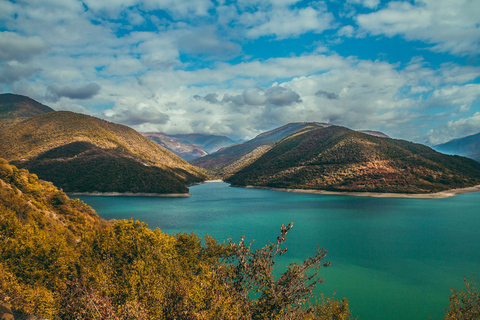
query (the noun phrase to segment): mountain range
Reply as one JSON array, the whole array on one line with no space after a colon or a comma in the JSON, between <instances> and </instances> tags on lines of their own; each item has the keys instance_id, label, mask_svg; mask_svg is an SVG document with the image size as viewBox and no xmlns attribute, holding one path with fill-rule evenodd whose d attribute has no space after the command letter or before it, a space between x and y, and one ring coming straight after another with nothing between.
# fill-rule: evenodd
<instances>
[{"instance_id":1,"label":"mountain range","mask_svg":"<svg viewBox=\"0 0 480 320\"><path fill-rule=\"evenodd\" d=\"M203 157L191 160L191 164L204 168L217 177L225 178L239 170L244 166L249 164L269 150L279 141L288 136L294 134L298 131L306 127L327 127L332 125L327 123L309 122L300 122L296 123L290 123L280 127L263 133L251 140L225 147L214 153ZM389 137L385 134L377 131L363 130L364 133L380 137Z\"/></svg>"},{"instance_id":2,"label":"mountain range","mask_svg":"<svg viewBox=\"0 0 480 320\"><path fill-rule=\"evenodd\" d=\"M212 154L190 161L191 164L204 168L220 177L225 177L236 171L243 166L253 161L259 156L271 148L275 143L305 127L313 125L316 126L328 126L330 124L309 122L303 122L301 123L291 123L258 135L253 139L245 142L239 143L223 148Z\"/></svg>"},{"instance_id":3,"label":"mountain range","mask_svg":"<svg viewBox=\"0 0 480 320\"><path fill-rule=\"evenodd\" d=\"M171 151L187 161L204 156L216 151L221 148L228 146L234 143L234 141L225 136L198 134L188 134L168 135L164 133L156 132L144 132L143 135L152 141Z\"/></svg>"},{"instance_id":4,"label":"mountain range","mask_svg":"<svg viewBox=\"0 0 480 320\"><path fill-rule=\"evenodd\" d=\"M479 133L452 140L446 143L433 146L434 150L448 154L452 154L464 156L475 160L480 162L480 133Z\"/></svg>"},{"instance_id":5,"label":"mountain range","mask_svg":"<svg viewBox=\"0 0 480 320\"><path fill-rule=\"evenodd\" d=\"M20 168L28 169L42 179L50 181L67 192L114 192L144 194L188 194L188 185L199 183L209 178L204 172L208 171L211 177L220 178L234 185L283 188L313 189L366 192L428 193L480 184L480 163L463 157L445 155L423 145L390 138L381 132L368 130L358 131L325 123L309 122L291 123L258 135L254 139L236 144L227 137L196 134L184 135L168 135L161 133L139 133L129 127L86 115L67 111L56 111L27 97L3 93L0 97L0 156ZM475 156L479 152L476 148L479 134L438 147ZM178 153L200 156L189 163L165 148L162 144Z\"/></svg>"},{"instance_id":6,"label":"mountain range","mask_svg":"<svg viewBox=\"0 0 480 320\"><path fill-rule=\"evenodd\" d=\"M229 184L241 186L254 186L301 189L316 189L338 191L411 193L428 193L480 184L480 163L463 157L444 155L426 146L405 141L379 137L355 131L339 126L322 126L310 125L283 139L274 145L266 152L225 179Z\"/></svg>"}]
</instances>

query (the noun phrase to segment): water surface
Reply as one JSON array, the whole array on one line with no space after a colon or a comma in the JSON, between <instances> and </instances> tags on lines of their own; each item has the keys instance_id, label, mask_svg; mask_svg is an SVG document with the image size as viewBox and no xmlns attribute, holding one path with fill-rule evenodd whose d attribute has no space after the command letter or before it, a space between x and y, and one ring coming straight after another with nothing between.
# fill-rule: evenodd
<instances>
[{"instance_id":1,"label":"water surface","mask_svg":"<svg viewBox=\"0 0 480 320\"><path fill-rule=\"evenodd\" d=\"M193 197L187 198L124 197L79 197L93 207L105 219L133 219L146 222L152 228L159 228L166 233L193 232L203 237L207 233L221 241L231 238L236 242L245 234L247 242L255 240L254 245L259 246L275 241L282 223L293 221L294 225L287 238L288 253L279 260L279 273L288 263L301 261L315 254L317 245L329 250L326 260L333 264L320 272L325 282L318 286L316 293L330 295L336 292L336 297L348 297L353 313L363 320L382 320L429 319L443 319L451 288L462 289L464 275L471 279L473 274L480 275L480 209L480 193L463 194L444 199L414 199L374 198L290 193L266 190L232 188L224 183L207 183L189 188Z\"/></svg>"}]
</instances>

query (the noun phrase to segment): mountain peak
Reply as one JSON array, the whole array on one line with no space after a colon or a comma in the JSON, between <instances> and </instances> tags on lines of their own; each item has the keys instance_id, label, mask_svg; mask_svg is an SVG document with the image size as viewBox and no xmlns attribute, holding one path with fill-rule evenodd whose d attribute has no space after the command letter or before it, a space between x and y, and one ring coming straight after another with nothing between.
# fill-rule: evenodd
<instances>
[{"instance_id":1,"label":"mountain peak","mask_svg":"<svg viewBox=\"0 0 480 320\"><path fill-rule=\"evenodd\" d=\"M0 130L8 127L19 121L38 115L55 111L51 108L36 101L26 96L9 93L0 94Z\"/></svg>"}]
</instances>

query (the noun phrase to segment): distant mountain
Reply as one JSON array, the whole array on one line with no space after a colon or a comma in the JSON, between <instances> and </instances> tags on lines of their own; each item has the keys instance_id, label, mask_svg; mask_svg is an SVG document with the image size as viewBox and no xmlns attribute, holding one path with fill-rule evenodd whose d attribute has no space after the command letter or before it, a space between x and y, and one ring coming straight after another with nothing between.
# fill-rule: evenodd
<instances>
[{"instance_id":1,"label":"distant mountain","mask_svg":"<svg viewBox=\"0 0 480 320\"><path fill-rule=\"evenodd\" d=\"M455 139L443 144L433 146L433 150L434 149L440 152L448 154L452 154L464 156L475 160L480 162L480 133L475 134L461 138Z\"/></svg>"},{"instance_id":2,"label":"distant mountain","mask_svg":"<svg viewBox=\"0 0 480 320\"><path fill-rule=\"evenodd\" d=\"M174 135L168 135L171 137L177 139L175 140L184 144L188 144L197 146L203 149L209 153L212 153L220 149L231 145L235 143L234 141L229 138L225 136L212 135L200 134L178 134Z\"/></svg>"},{"instance_id":3,"label":"distant mountain","mask_svg":"<svg viewBox=\"0 0 480 320\"><path fill-rule=\"evenodd\" d=\"M33 116L39 115L44 113L53 112L53 109L38 102L30 98L25 96L8 93L4 94L0 94L0 130L11 126L15 123Z\"/></svg>"},{"instance_id":4,"label":"distant mountain","mask_svg":"<svg viewBox=\"0 0 480 320\"><path fill-rule=\"evenodd\" d=\"M0 132L0 156L19 167L27 169L36 174L42 179L50 181L67 192L121 192L144 193L188 193L187 185L203 181L206 177L201 170L190 165L182 159L128 127L85 115L66 111L59 111L38 115L19 122Z\"/></svg>"},{"instance_id":5,"label":"distant mountain","mask_svg":"<svg viewBox=\"0 0 480 320\"><path fill-rule=\"evenodd\" d=\"M329 126L329 124L312 122L302 122L300 123L291 123L267 132L261 134L251 140L226 147L210 155L190 161L190 163L196 166L201 167L214 172L223 178L236 171L243 166L249 163L268 150L277 142L303 128L310 126L320 127Z\"/></svg>"},{"instance_id":6,"label":"distant mountain","mask_svg":"<svg viewBox=\"0 0 480 320\"><path fill-rule=\"evenodd\" d=\"M244 186L249 185L282 188L315 189L341 191L413 193L428 193L480 184L480 164L470 159L457 156L450 156L439 153L426 146L401 140L377 137L337 126L322 127L316 126L309 126L283 139L254 161L225 180L234 185Z\"/></svg>"},{"instance_id":7,"label":"distant mountain","mask_svg":"<svg viewBox=\"0 0 480 320\"><path fill-rule=\"evenodd\" d=\"M190 160L204 156L208 154L208 152L200 147L193 144L187 144L180 141L186 141L181 139L161 133L157 132L145 132L140 134L142 134L150 140L171 151L185 160Z\"/></svg>"}]
</instances>

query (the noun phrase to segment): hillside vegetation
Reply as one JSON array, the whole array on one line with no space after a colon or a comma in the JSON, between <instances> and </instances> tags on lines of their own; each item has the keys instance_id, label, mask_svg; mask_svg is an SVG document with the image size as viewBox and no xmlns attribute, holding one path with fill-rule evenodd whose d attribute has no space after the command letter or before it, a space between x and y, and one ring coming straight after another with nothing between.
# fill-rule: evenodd
<instances>
[{"instance_id":1,"label":"hillside vegetation","mask_svg":"<svg viewBox=\"0 0 480 320\"><path fill-rule=\"evenodd\" d=\"M337 126L331 126L326 128L308 127L303 129L279 142L255 161L239 171L226 180L234 185L244 186L249 185L282 188L315 189L338 191L357 191L409 193L428 193L480 184L480 164L468 158L443 155L426 146L405 141L372 136Z\"/></svg>"},{"instance_id":2,"label":"hillside vegetation","mask_svg":"<svg viewBox=\"0 0 480 320\"><path fill-rule=\"evenodd\" d=\"M85 192L100 191L167 193L183 193L188 192L186 185L203 181L207 178L202 172L171 152L152 142L131 128L82 114L64 111L59 111L40 115L26 119L0 132L0 156L17 165L35 172L43 179L51 181L68 192L78 191Z\"/></svg>"},{"instance_id":3,"label":"hillside vegetation","mask_svg":"<svg viewBox=\"0 0 480 320\"><path fill-rule=\"evenodd\" d=\"M315 270L329 265L323 261L327 252L320 248L315 256L299 264L293 264L279 277L272 275L276 256L285 253L284 242L292 225L282 226L277 241L253 252L243 239L238 242L219 243L207 235L203 240L192 233L165 234L159 229L151 230L143 223L131 220L105 222L89 207L79 200L72 200L50 183L39 180L36 176L0 160L0 305L7 303L17 311L50 319L299 319L351 319L347 300L325 299L313 307L306 304L316 285L322 281Z\"/></svg>"}]
</instances>

